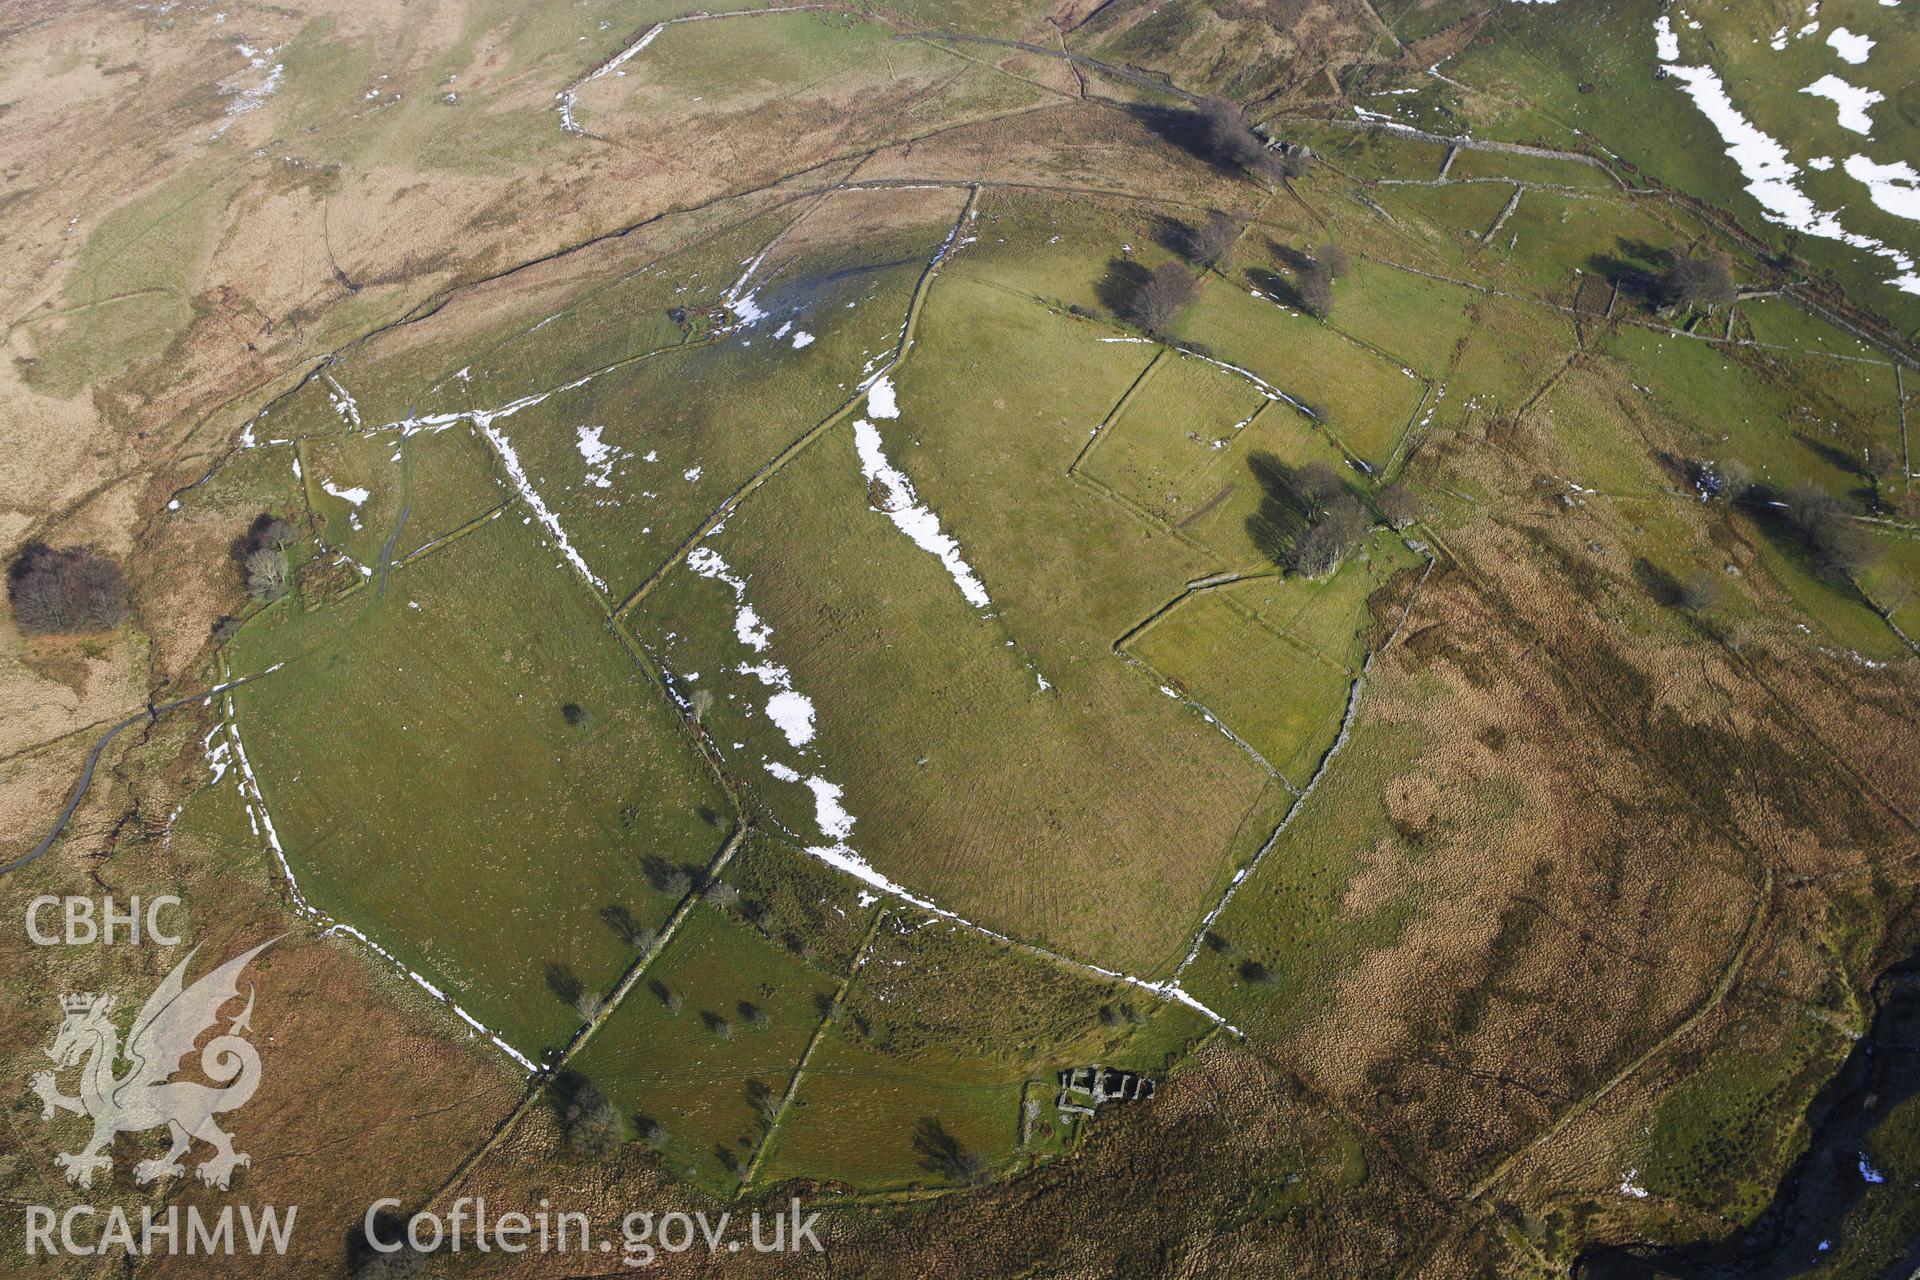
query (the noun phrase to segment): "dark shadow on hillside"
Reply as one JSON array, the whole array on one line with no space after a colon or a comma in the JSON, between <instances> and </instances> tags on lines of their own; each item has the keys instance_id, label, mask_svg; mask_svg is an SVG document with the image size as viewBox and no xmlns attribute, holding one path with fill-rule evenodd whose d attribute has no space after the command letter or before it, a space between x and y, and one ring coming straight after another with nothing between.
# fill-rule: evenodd
<instances>
[{"instance_id":1,"label":"dark shadow on hillside","mask_svg":"<svg viewBox=\"0 0 1920 1280\"><path fill-rule=\"evenodd\" d=\"M905 268L917 269L925 266L924 259L901 257L885 262L859 263L823 273L774 278L763 282L755 289L758 303L769 315L802 318L831 294L833 306L840 307L844 298L856 296L867 288L867 280L883 277L889 272Z\"/></svg>"},{"instance_id":2,"label":"dark shadow on hillside","mask_svg":"<svg viewBox=\"0 0 1920 1280\"><path fill-rule=\"evenodd\" d=\"M986 1172L984 1162L977 1154L967 1149L935 1116L925 1116L917 1124L911 1146L919 1156L922 1168L941 1176L963 1184L973 1184L981 1180Z\"/></svg>"},{"instance_id":3,"label":"dark shadow on hillside","mask_svg":"<svg viewBox=\"0 0 1920 1280\"><path fill-rule=\"evenodd\" d=\"M574 1004L580 999L584 991L583 984L568 966L558 963L547 965L545 972L545 979L549 988L563 1003Z\"/></svg>"},{"instance_id":4,"label":"dark shadow on hillside","mask_svg":"<svg viewBox=\"0 0 1920 1280\"><path fill-rule=\"evenodd\" d=\"M1880 506L1881 489L1863 454L1836 446L1814 438L1799 429L1792 429L1791 434L1796 441L1837 470L1855 478L1858 482L1847 490L1847 496L1865 510L1874 510Z\"/></svg>"},{"instance_id":5,"label":"dark shadow on hillside","mask_svg":"<svg viewBox=\"0 0 1920 1280\"><path fill-rule=\"evenodd\" d=\"M1268 237L1265 243L1266 253L1278 264L1291 272L1298 272L1306 267L1312 260L1309 254L1281 241Z\"/></svg>"},{"instance_id":6,"label":"dark shadow on hillside","mask_svg":"<svg viewBox=\"0 0 1920 1280\"><path fill-rule=\"evenodd\" d=\"M1592 254L1588 260L1588 269L1617 287L1623 295L1649 308L1656 308L1665 302L1665 290L1660 278L1672 265L1673 255L1670 250L1637 239L1618 237L1615 252Z\"/></svg>"},{"instance_id":7,"label":"dark shadow on hillside","mask_svg":"<svg viewBox=\"0 0 1920 1280\"><path fill-rule=\"evenodd\" d=\"M1297 310L1305 310L1304 302L1293 283L1286 278L1272 271L1261 268L1248 268L1244 273L1249 285L1279 303Z\"/></svg>"},{"instance_id":8,"label":"dark shadow on hillside","mask_svg":"<svg viewBox=\"0 0 1920 1280\"><path fill-rule=\"evenodd\" d=\"M694 864L671 864L658 854L649 854L642 861L642 870L650 885L654 890L676 898L684 896L687 892L704 887L705 869Z\"/></svg>"},{"instance_id":9,"label":"dark shadow on hillside","mask_svg":"<svg viewBox=\"0 0 1920 1280\"><path fill-rule=\"evenodd\" d=\"M1682 584L1669 572L1641 556L1634 561L1632 568L1635 579L1655 603L1666 608L1678 607L1683 603L1684 595Z\"/></svg>"},{"instance_id":10,"label":"dark shadow on hillside","mask_svg":"<svg viewBox=\"0 0 1920 1280\"><path fill-rule=\"evenodd\" d=\"M1198 229L1179 219L1168 216L1163 216L1155 219L1151 236L1154 242L1184 261L1195 262L1201 255Z\"/></svg>"},{"instance_id":11,"label":"dark shadow on hillside","mask_svg":"<svg viewBox=\"0 0 1920 1280\"><path fill-rule=\"evenodd\" d=\"M1247 533L1260 553L1277 564L1286 564L1293 548L1307 527L1311 505L1297 470L1267 451L1253 451L1248 458L1248 467L1261 487L1263 495L1258 509L1245 520Z\"/></svg>"},{"instance_id":12,"label":"dark shadow on hillside","mask_svg":"<svg viewBox=\"0 0 1920 1280\"><path fill-rule=\"evenodd\" d=\"M1237 178L1242 172L1239 166L1227 162L1217 155L1209 138L1206 123L1199 113L1193 110L1154 104L1134 104L1124 108L1149 132L1157 138L1208 165L1221 175Z\"/></svg>"},{"instance_id":13,"label":"dark shadow on hillside","mask_svg":"<svg viewBox=\"0 0 1920 1280\"><path fill-rule=\"evenodd\" d=\"M1106 273L1096 285L1096 295L1100 303L1111 315L1131 319L1134 302L1150 275L1147 269L1138 263L1124 258L1116 258L1109 261Z\"/></svg>"},{"instance_id":14,"label":"dark shadow on hillside","mask_svg":"<svg viewBox=\"0 0 1920 1280\"><path fill-rule=\"evenodd\" d=\"M553 1076L548 1088L549 1097L558 1111L564 1111L588 1082L587 1078L577 1070L563 1069Z\"/></svg>"},{"instance_id":15,"label":"dark shadow on hillside","mask_svg":"<svg viewBox=\"0 0 1920 1280\"><path fill-rule=\"evenodd\" d=\"M1793 494L1757 484L1739 504L1771 545L1809 575L1873 608L1872 603L1855 582L1852 574L1871 559L1875 550L1869 534L1851 519L1851 509L1845 503L1833 503L1833 511L1823 520L1806 520L1792 508Z\"/></svg>"}]
</instances>

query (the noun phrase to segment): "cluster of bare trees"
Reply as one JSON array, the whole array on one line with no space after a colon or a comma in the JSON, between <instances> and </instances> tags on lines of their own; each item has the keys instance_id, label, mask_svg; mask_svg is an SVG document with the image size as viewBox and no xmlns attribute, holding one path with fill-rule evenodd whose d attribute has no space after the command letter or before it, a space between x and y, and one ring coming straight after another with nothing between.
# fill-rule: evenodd
<instances>
[{"instance_id":1,"label":"cluster of bare trees","mask_svg":"<svg viewBox=\"0 0 1920 1280\"><path fill-rule=\"evenodd\" d=\"M1346 276L1350 268L1349 256L1341 246L1328 242L1318 246L1300 258L1295 273L1294 286L1301 308L1314 317L1324 319L1330 315L1333 305L1333 283Z\"/></svg>"},{"instance_id":2,"label":"cluster of bare trees","mask_svg":"<svg viewBox=\"0 0 1920 1280\"><path fill-rule=\"evenodd\" d=\"M293 523L269 513L260 513L247 532L235 541L232 553L241 568L249 594L269 604L285 595L292 581L288 550L298 539L298 532Z\"/></svg>"},{"instance_id":3,"label":"cluster of bare trees","mask_svg":"<svg viewBox=\"0 0 1920 1280\"><path fill-rule=\"evenodd\" d=\"M576 1075L560 1083L568 1091L559 1114L563 1142L574 1154L603 1159L618 1149L622 1142L624 1125L618 1112L592 1081Z\"/></svg>"},{"instance_id":4,"label":"cluster of bare trees","mask_svg":"<svg viewBox=\"0 0 1920 1280\"><path fill-rule=\"evenodd\" d=\"M1224 98L1210 96L1196 107L1203 142L1211 157L1222 164L1247 170L1268 182L1298 176L1307 166L1309 153L1303 148L1270 149L1252 129L1238 105Z\"/></svg>"},{"instance_id":5,"label":"cluster of bare trees","mask_svg":"<svg viewBox=\"0 0 1920 1280\"><path fill-rule=\"evenodd\" d=\"M1319 463L1301 469L1302 496L1306 504L1307 526L1292 548L1288 565L1294 572L1318 579L1333 572L1360 547L1372 527L1372 519L1360 499L1345 486L1331 468Z\"/></svg>"},{"instance_id":6,"label":"cluster of bare trees","mask_svg":"<svg viewBox=\"0 0 1920 1280\"><path fill-rule=\"evenodd\" d=\"M1851 574L1871 564L1875 548L1870 535L1855 517L1858 513L1850 503L1827 494L1811 483L1792 488L1787 497L1787 506L1792 520L1814 553L1829 570L1842 574Z\"/></svg>"},{"instance_id":7,"label":"cluster of bare trees","mask_svg":"<svg viewBox=\"0 0 1920 1280\"><path fill-rule=\"evenodd\" d=\"M1738 295L1727 257L1718 253L1709 251L1688 252L1673 257L1660 279L1660 295L1665 304L1701 307L1710 311L1715 307L1733 304Z\"/></svg>"},{"instance_id":8,"label":"cluster of bare trees","mask_svg":"<svg viewBox=\"0 0 1920 1280\"><path fill-rule=\"evenodd\" d=\"M120 564L86 545L56 549L38 540L26 543L8 570L8 593L14 621L23 633L50 634L102 630L117 626L125 614L129 600Z\"/></svg>"},{"instance_id":9,"label":"cluster of bare trees","mask_svg":"<svg viewBox=\"0 0 1920 1280\"><path fill-rule=\"evenodd\" d=\"M1288 570L1310 577L1322 577L1334 571L1359 548L1374 524L1367 507L1329 464L1315 462L1294 469L1268 453L1256 452L1247 460L1266 493L1257 514L1248 519L1248 530L1256 545Z\"/></svg>"},{"instance_id":10,"label":"cluster of bare trees","mask_svg":"<svg viewBox=\"0 0 1920 1280\"><path fill-rule=\"evenodd\" d=\"M1148 333L1159 333L1176 321L1194 301L1198 292L1198 282L1192 271L1179 262L1167 262L1156 268L1143 279L1129 302L1128 318Z\"/></svg>"},{"instance_id":11,"label":"cluster of bare trees","mask_svg":"<svg viewBox=\"0 0 1920 1280\"><path fill-rule=\"evenodd\" d=\"M1877 549L1869 532L1859 521L1861 510L1854 502L1829 494L1810 482L1791 487L1779 500L1773 492L1757 485L1746 465L1732 459L1689 461L1684 467L1697 491L1709 502L1727 506L1749 505L1757 512L1780 512L1816 559L1830 572L1849 576L1872 563Z\"/></svg>"},{"instance_id":12,"label":"cluster of bare trees","mask_svg":"<svg viewBox=\"0 0 1920 1280\"><path fill-rule=\"evenodd\" d=\"M1401 532L1425 516L1424 504L1403 484L1395 483L1379 491L1375 499L1378 509L1391 528Z\"/></svg>"}]
</instances>

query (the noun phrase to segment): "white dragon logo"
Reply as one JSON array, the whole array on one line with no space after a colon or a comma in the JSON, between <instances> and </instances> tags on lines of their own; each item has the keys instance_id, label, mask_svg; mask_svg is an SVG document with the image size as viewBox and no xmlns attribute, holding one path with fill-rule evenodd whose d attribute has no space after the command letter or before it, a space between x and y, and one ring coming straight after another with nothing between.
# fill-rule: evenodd
<instances>
[{"instance_id":1,"label":"white dragon logo","mask_svg":"<svg viewBox=\"0 0 1920 1280\"><path fill-rule=\"evenodd\" d=\"M116 1002L112 995L77 994L60 996L66 1017L48 1053L56 1070L36 1072L30 1084L43 1103L42 1120L53 1118L57 1109L92 1118L92 1138L81 1151L54 1156L70 1182L89 1188L96 1169L112 1169L112 1158L105 1153L118 1132L141 1132L163 1125L169 1129L173 1144L162 1158L139 1161L133 1170L136 1184L185 1173L180 1160L195 1138L216 1148L194 1171L202 1182L227 1190L234 1167L250 1164L250 1156L234 1151L231 1136L214 1124L214 1115L239 1108L252 1097L262 1077L259 1053L240 1033L250 1030L254 991L249 987L246 1007L200 1051L200 1068L215 1085L171 1080L204 1032L218 1021L221 1008L239 995L238 978L246 966L278 938L239 955L186 988L183 977L197 946L177 964L143 1005L133 1024L124 1051L129 1066L124 1075L114 1074L121 1052L117 1029L109 1017ZM82 1065L77 1097L58 1092L56 1072Z\"/></svg>"}]
</instances>

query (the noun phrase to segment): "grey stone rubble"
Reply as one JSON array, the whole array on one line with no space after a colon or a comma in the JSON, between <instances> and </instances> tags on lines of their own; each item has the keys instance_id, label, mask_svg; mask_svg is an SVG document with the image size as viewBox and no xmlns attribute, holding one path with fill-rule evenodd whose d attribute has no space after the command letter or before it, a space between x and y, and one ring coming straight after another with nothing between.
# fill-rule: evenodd
<instances>
[{"instance_id":1,"label":"grey stone rubble","mask_svg":"<svg viewBox=\"0 0 1920 1280\"><path fill-rule=\"evenodd\" d=\"M1134 1072L1095 1064L1090 1066L1064 1069L1058 1073L1059 1092L1056 1104L1062 1113L1093 1115L1102 1104L1109 1102L1151 1100L1157 1088L1157 1081Z\"/></svg>"}]
</instances>

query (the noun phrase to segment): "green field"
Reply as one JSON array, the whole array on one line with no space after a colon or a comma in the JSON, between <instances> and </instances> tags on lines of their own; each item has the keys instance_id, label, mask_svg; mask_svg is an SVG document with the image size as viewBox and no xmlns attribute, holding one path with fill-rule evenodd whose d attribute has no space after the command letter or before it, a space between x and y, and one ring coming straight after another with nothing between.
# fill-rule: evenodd
<instances>
[{"instance_id":1,"label":"green field","mask_svg":"<svg viewBox=\"0 0 1920 1280\"><path fill-rule=\"evenodd\" d=\"M1291 309L1216 279L1207 281L1200 303L1180 322L1178 337L1202 343L1222 360L1250 370L1309 408L1318 424L1354 456L1376 466L1384 464L1399 441L1426 389L1420 375ZM1359 282L1347 281L1336 285L1336 316L1340 299Z\"/></svg>"},{"instance_id":2,"label":"green field","mask_svg":"<svg viewBox=\"0 0 1920 1280\"><path fill-rule=\"evenodd\" d=\"M654 1121L662 1133L653 1143L665 1164L677 1174L724 1195L731 1192L767 1128L762 1097L782 1095L836 985L832 977L807 966L725 912L701 904L685 919L664 954L649 967L647 978L573 1061L572 1068L592 1081L628 1119Z\"/></svg>"},{"instance_id":3,"label":"green field","mask_svg":"<svg viewBox=\"0 0 1920 1280\"><path fill-rule=\"evenodd\" d=\"M705 724L756 796L805 846L829 843L812 793L769 770L786 768L842 788L854 848L890 879L972 918L1107 964L1151 967L1176 955L1187 919L1146 905L1177 891L1195 916L1225 873L1264 775L1222 735L1111 655L1112 642L1207 565L1189 549L1066 472L1076 451L1148 360L1139 346L1101 343L1087 327L991 289L943 275L931 291L914 351L896 378L900 420L881 419L876 435L983 585L989 607L970 605L948 570L872 509L850 423L837 426L760 490L706 546L745 584L744 599L772 633L764 653L741 644L734 591L721 579L678 570L639 606L634 627L688 697L708 695ZM785 668L794 690L814 703L813 737L797 742L768 719L771 686L742 667L773 662ZM1104 878L1098 899L1061 883L1061 864ZM992 777L1000 803L984 809L970 798ZM1063 505L1073 519L1038 518Z\"/></svg>"},{"instance_id":4,"label":"green field","mask_svg":"<svg viewBox=\"0 0 1920 1280\"><path fill-rule=\"evenodd\" d=\"M308 613L293 597L254 618L236 639L234 663L242 671L287 666L235 694L240 731L283 846L306 895L318 909L362 929L529 1056L563 1041L581 1019L549 981L549 966L561 966L587 991L606 991L632 957L599 915L614 904L651 923L664 917L673 900L650 883L648 859L702 866L726 838L725 805L665 706L574 575L518 519L506 517L392 574L383 586ZM583 707L585 723L569 725L563 707Z\"/></svg>"},{"instance_id":5,"label":"green field","mask_svg":"<svg viewBox=\"0 0 1920 1280\"><path fill-rule=\"evenodd\" d=\"M965 1178L955 1167L943 1166L915 1141L930 1122L939 1125L988 1173L1056 1153L1074 1131L1055 1107L1057 1070L1100 1062L1161 1077L1208 1027L1185 1007L1014 951L970 931L933 921L885 922L844 1006L810 1058L794 1100L755 1180L761 1186L786 1178L820 1179L872 1188L950 1185Z\"/></svg>"},{"instance_id":6,"label":"green field","mask_svg":"<svg viewBox=\"0 0 1920 1280\"><path fill-rule=\"evenodd\" d=\"M482 175L551 147L713 154L737 198L675 197L669 213L423 304L411 319L316 362L174 515L237 535L262 511L295 522L290 595L246 604L224 664L264 675L233 694L239 739L305 904L365 937L533 1062L563 1049L636 963L646 968L565 1067L599 1087L666 1173L720 1199L794 1183L854 1194L945 1190L1093 1151L1052 1100L1059 1069L1103 1062L1174 1079L1203 1038L1272 1060L1271 1086L1317 1118L1271 1147L1234 1222L1293 1225L1386 1176L1372 1131L1422 1107L1440 1027L1466 1042L1493 1001L1531 1030L1540 988L1502 968L1525 939L1509 902L1485 943L1487 982L1443 1008L1380 1015L1398 1041L1359 1065L1295 1060L1318 1018L1352 1008L1512 855L1521 780L1465 773L1432 821L1469 827L1481 862L1441 869L1406 797L1471 746L1444 739L1444 681L1490 679L1458 631L1499 607L1507 554L1593 607L1566 622L1766 671L1769 642L1877 674L1920 637L1920 569L1893 363L1788 295L1876 297L1878 271L1759 219L1715 134L1654 67L1652 3L1501 8L1458 56L1405 58L1468 6L1386 4L1369 55L1274 99L1334 91L1338 121L1270 120L1323 161L1282 186L1186 153L1194 178L1164 200L1134 199L1104 164L1184 142L1157 89L1092 104L1062 85L1119 81L1024 49L913 38L901 24L1037 35L1153 71L1176 51L1223 50L1188 86L1249 91L1278 57L1234 70L1218 40L1267 38L1241 16L1190 5L1045 16L994 1L924 0L881 16L815 12L680 21L571 100L583 134L521 103L484 131L424 103L394 107L394 135L450 171ZM1755 1212L1838 1037L1817 1018L1776 1040L1732 1038L1683 1061L1622 1149L1661 1200L1704 1216ZM59 308L28 319L45 356L21 376L59 390L154 350L161 331L121 317L121 283L172 323L206 230L198 196L167 186L94 230ZM684 3L607 13L599 36L564 42L502 8L503 75L576 77ZM237 771L180 812L181 830L255 878L279 874ZM1347 558L1318 579L1288 569L1308 507L1288 485L1311 466L1361 504ZM1584 163L1476 149L1448 146L1345 123L1353 102L1435 130L1616 152L1630 191ZM1805 483L1871 517L1859 565L1825 564L1775 503ZM1649 275L1690 246L1731 251L1738 303L1665 306ZM1045 156L1001 156L1043 113L952 142L945 133L1056 98L1085 138ZM1650 1017L1578 1059L1555 1115L1662 1033ZM1147 272L1178 261L1198 280L1192 306L1149 331L1133 303ZM1429 567L1443 595L1416 656L1371 654ZM1772 33L1703 14L1744 102ZM1757 103L1753 117L1845 155L1820 102ZM1702 462L1738 464L1759 486L1742 503L1705 503L1689 478ZM1322 319L1307 314L1306 260L1333 244L1347 260ZM308 72L369 73L309 31L288 52ZM1244 230L1202 271L1193 232L1216 207ZM1908 15L1872 14L1878 76L1910 41ZM1500 661L1554 664L1566 640L1516 630ZM1469 1159L1405 1162L1446 1198ZM815 167L781 176L780 148L807 142ZM1695 869L1724 891L1717 830ZM1539 1132L1529 1101L1499 1116L1511 1133ZM1826 64L1796 43L1781 64L1810 77ZM1205 1014L1144 985L1175 976ZM1706 579L1712 600L1685 608L1672 588ZM1850 190L1825 170L1807 189L1836 203ZM1686 197L1740 211L1736 229Z\"/></svg>"}]
</instances>

